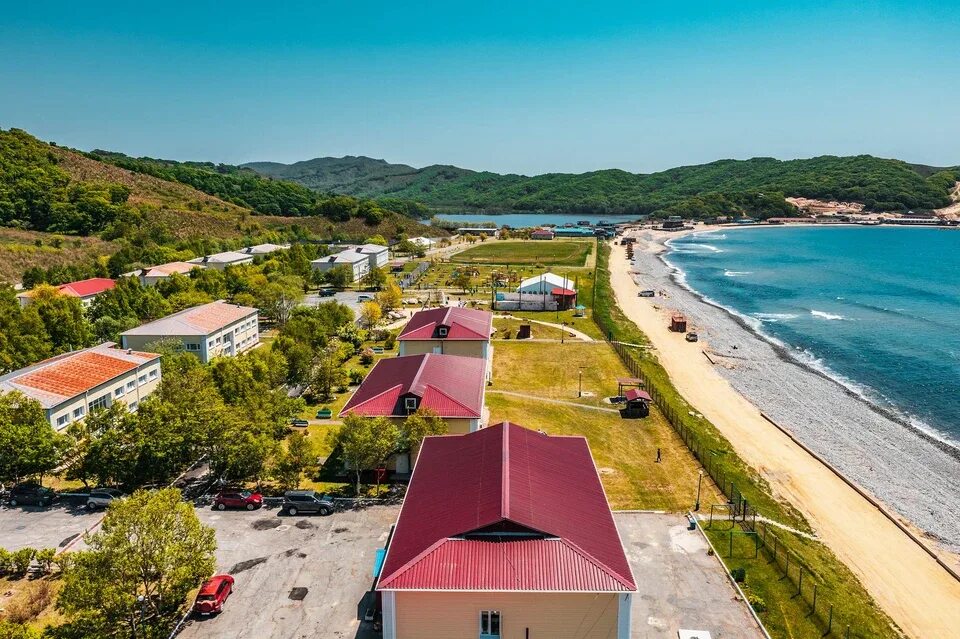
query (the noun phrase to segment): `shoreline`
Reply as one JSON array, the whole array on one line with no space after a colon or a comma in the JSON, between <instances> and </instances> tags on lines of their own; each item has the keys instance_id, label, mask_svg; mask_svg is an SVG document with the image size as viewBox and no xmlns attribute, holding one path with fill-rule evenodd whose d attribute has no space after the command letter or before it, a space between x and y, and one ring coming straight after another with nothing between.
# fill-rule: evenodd
<instances>
[{"instance_id":1,"label":"shoreline","mask_svg":"<svg viewBox=\"0 0 960 639\"><path fill-rule=\"evenodd\" d=\"M798 508L821 539L856 575L876 601L911 637L948 636L960 623L960 583L899 526L903 525L928 541L927 545L947 566L960 567L960 557L950 552L958 521L953 506L960 496L944 487L960 466L958 461L919 437L903 437L908 431L872 411L863 411L863 402L822 374L813 374L779 357L769 343L735 321L727 311L705 303L672 280L672 270L658 258L664 240L679 235L640 231L635 253L639 276L626 260L623 246L615 246L611 259L611 280L619 307L644 331L678 391L716 426L746 463L755 469L768 484L774 495ZM673 308L687 314L706 344L688 344L681 335L667 331L668 315ZM935 464L905 469L904 458L911 459L902 440L913 439L949 469L939 475ZM899 506L895 523L881 510L815 456L819 455L882 504ZM646 288L669 291L669 298L637 298L638 278ZM922 529L939 530L939 543ZM933 494L925 492L931 484L941 489ZM879 436L874 430L874 423L884 423ZM916 514L921 523L910 523ZM881 436L894 431L896 437Z\"/></svg>"},{"instance_id":2,"label":"shoreline","mask_svg":"<svg viewBox=\"0 0 960 639\"><path fill-rule=\"evenodd\" d=\"M960 461L960 441L954 439L949 435L918 419L922 425L912 422L895 402L882 398L891 405L886 407L870 396L870 392L877 393L871 387L855 380L844 377L825 364L821 368L796 356L790 345L776 337L768 334L751 322L748 316L709 297L691 286L684 277L678 276L685 273L682 269L668 260L668 256L673 249L669 242L683 235L690 235L727 230L721 227L704 231L695 231L673 236L661 242L665 249L654 253L667 269L673 271L672 278L675 285L684 289L694 296L703 304L711 306L727 314L730 320L737 323L744 330L767 343L776 354L784 363L801 368L811 374L819 376L841 388L843 392L883 418L894 422L918 436L924 438L947 454Z\"/></svg>"}]
</instances>

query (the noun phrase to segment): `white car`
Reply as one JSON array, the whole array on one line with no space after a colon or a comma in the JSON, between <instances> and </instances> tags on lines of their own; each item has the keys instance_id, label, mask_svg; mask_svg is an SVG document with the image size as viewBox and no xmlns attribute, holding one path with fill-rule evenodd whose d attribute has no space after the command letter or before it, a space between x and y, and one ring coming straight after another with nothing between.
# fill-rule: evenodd
<instances>
[{"instance_id":1,"label":"white car","mask_svg":"<svg viewBox=\"0 0 960 639\"><path fill-rule=\"evenodd\" d=\"M91 491L88 497L86 507L90 510L95 510L99 508L107 508L113 500L119 499L125 496L122 492L114 488L99 488Z\"/></svg>"}]
</instances>

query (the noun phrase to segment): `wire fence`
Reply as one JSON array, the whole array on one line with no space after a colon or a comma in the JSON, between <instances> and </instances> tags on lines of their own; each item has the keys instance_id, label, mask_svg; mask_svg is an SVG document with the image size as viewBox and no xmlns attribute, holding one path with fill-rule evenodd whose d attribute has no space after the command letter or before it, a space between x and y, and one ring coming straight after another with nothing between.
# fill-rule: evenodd
<instances>
[{"instance_id":1,"label":"wire fence","mask_svg":"<svg viewBox=\"0 0 960 639\"><path fill-rule=\"evenodd\" d=\"M651 378L643 369L640 358L644 352L635 345L613 340L618 328L606 315L594 313L594 320L632 376L640 380L656 406L724 496L728 498L727 504L712 505L709 527L713 525L713 510L719 507L724 513L723 520L729 523L727 551L729 556L744 559L759 559L763 557L783 570L783 578L796 585L796 597L802 598L809 606L808 617L822 629L824 637L837 633L845 639L866 639L869 635L858 631L835 616L833 603L828 601L823 580L804 563L798 554L773 532L737 486L736 479L724 466L723 453L704 444L694 425L701 418L696 412L679 410L673 402L668 401L670 394L664 390L664 382Z\"/></svg>"},{"instance_id":2,"label":"wire fence","mask_svg":"<svg viewBox=\"0 0 960 639\"><path fill-rule=\"evenodd\" d=\"M403 277L398 280L398 285L402 290L406 290L416 284L422 276L429 268L431 264L428 262L420 262L413 270L403 275Z\"/></svg>"}]
</instances>

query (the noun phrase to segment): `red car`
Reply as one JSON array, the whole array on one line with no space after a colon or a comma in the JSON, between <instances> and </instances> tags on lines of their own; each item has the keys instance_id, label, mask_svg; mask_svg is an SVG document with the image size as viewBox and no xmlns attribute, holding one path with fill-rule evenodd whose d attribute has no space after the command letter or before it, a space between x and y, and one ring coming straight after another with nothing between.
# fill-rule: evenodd
<instances>
[{"instance_id":1,"label":"red car","mask_svg":"<svg viewBox=\"0 0 960 639\"><path fill-rule=\"evenodd\" d=\"M244 508L248 510L254 510L261 507L263 502L262 495L258 492L252 492L244 490L226 490L220 492L214 499L213 506L219 510L224 510L227 508Z\"/></svg>"},{"instance_id":2,"label":"red car","mask_svg":"<svg viewBox=\"0 0 960 639\"><path fill-rule=\"evenodd\" d=\"M205 615L220 613L225 602L233 590L234 578L230 575L216 575L203 583L197 596L194 604L193 609L196 614Z\"/></svg>"}]
</instances>

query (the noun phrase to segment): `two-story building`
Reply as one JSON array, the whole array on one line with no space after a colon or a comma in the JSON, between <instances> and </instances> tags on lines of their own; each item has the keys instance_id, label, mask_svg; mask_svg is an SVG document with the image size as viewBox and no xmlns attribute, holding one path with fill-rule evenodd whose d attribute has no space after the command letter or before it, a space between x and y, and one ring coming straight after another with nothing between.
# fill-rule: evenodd
<instances>
[{"instance_id":1,"label":"two-story building","mask_svg":"<svg viewBox=\"0 0 960 639\"><path fill-rule=\"evenodd\" d=\"M139 273L139 277L140 281L143 286L154 286L159 282L175 274L183 275L187 275L194 269L204 269L204 265L180 261L177 261L142 269Z\"/></svg>"},{"instance_id":2,"label":"two-story building","mask_svg":"<svg viewBox=\"0 0 960 639\"><path fill-rule=\"evenodd\" d=\"M398 337L398 352L400 356L428 353L454 355L480 358L486 361L486 379L489 381L492 368L493 350L490 339L493 332L493 316L491 312L463 307L441 307L419 311L413 315Z\"/></svg>"},{"instance_id":3,"label":"two-story building","mask_svg":"<svg viewBox=\"0 0 960 639\"><path fill-rule=\"evenodd\" d=\"M109 278L89 278L56 286L56 289L63 295L79 298L83 307L88 307L96 296L108 290L114 288L116 281ZM17 297L21 307L26 307L31 303L35 290L30 290L18 294Z\"/></svg>"},{"instance_id":4,"label":"two-story building","mask_svg":"<svg viewBox=\"0 0 960 639\"><path fill-rule=\"evenodd\" d=\"M121 333L122 347L146 350L153 344L162 340L173 340L182 344L185 351L197 355L204 364L218 356L234 356L259 345L258 309L229 303L223 300L186 309Z\"/></svg>"},{"instance_id":5,"label":"two-story building","mask_svg":"<svg viewBox=\"0 0 960 639\"><path fill-rule=\"evenodd\" d=\"M196 264L211 268L218 270L224 270L230 266L237 266L245 264L250 264L253 262L255 255L238 251L227 251L188 260L190 264Z\"/></svg>"},{"instance_id":6,"label":"two-story building","mask_svg":"<svg viewBox=\"0 0 960 639\"><path fill-rule=\"evenodd\" d=\"M370 272L370 256L365 254L359 253L353 250L346 250L335 254L330 255L311 261L311 267L314 271L325 272L339 266L344 266L351 270L352 276L352 281L357 282Z\"/></svg>"},{"instance_id":7,"label":"two-story building","mask_svg":"<svg viewBox=\"0 0 960 639\"><path fill-rule=\"evenodd\" d=\"M505 422L465 435L425 438L375 585L381 597L383 639L540 639L630 639L632 593L636 591L635 581L585 437L551 436Z\"/></svg>"},{"instance_id":8,"label":"two-story building","mask_svg":"<svg viewBox=\"0 0 960 639\"><path fill-rule=\"evenodd\" d=\"M22 369L0 376L0 392L19 392L41 404L50 423L56 430L62 430L72 422L84 418L90 411L107 407L118 401L124 402L130 410L136 410L140 402L157 388L161 378L160 355L115 348L113 343L107 342L94 347L62 354Z\"/></svg>"},{"instance_id":9,"label":"two-story building","mask_svg":"<svg viewBox=\"0 0 960 639\"><path fill-rule=\"evenodd\" d=\"M484 419L485 383L486 361L480 358L427 353L379 360L374 366L340 412L340 418L351 413L366 417L385 417L399 424L409 415L422 408L430 410L444 420L450 433L474 432L482 427ZM397 473L407 473L417 458L417 451L411 451L409 455L399 455L390 463Z\"/></svg>"},{"instance_id":10,"label":"two-story building","mask_svg":"<svg viewBox=\"0 0 960 639\"><path fill-rule=\"evenodd\" d=\"M382 268L386 266L389 260L389 249L385 246L374 244L363 244L352 249L357 253L367 256L369 263L370 269Z\"/></svg>"}]
</instances>

